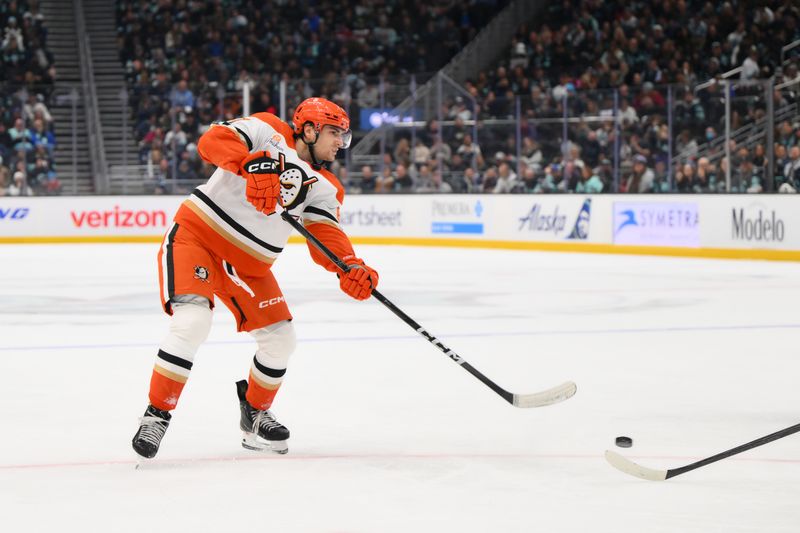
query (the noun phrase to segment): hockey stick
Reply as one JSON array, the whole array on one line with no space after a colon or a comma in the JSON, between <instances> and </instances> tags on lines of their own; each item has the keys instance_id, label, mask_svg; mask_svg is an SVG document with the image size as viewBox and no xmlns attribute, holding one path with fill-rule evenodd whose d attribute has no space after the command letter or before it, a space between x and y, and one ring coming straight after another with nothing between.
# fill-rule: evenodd
<instances>
[{"instance_id":1,"label":"hockey stick","mask_svg":"<svg viewBox=\"0 0 800 533\"><path fill-rule=\"evenodd\" d=\"M614 467L627 474L644 479L654 481L662 481L685 473L737 454L763 445L795 433L800 432L800 423L731 449L682 467L666 470L657 470L639 465L620 455L608 449L605 453L605 458Z\"/></svg>"},{"instance_id":2,"label":"hockey stick","mask_svg":"<svg viewBox=\"0 0 800 533\"><path fill-rule=\"evenodd\" d=\"M577 390L576 384L572 382L566 382L558 386L541 392L521 395L509 392L499 386L432 335L420 325L396 306L375 288L371 295L446 355L512 405L522 408L546 406L566 400L573 396ZM280 216L310 242L339 268L345 273L350 269L347 265L287 212L283 211Z\"/></svg>"}]
</instances>

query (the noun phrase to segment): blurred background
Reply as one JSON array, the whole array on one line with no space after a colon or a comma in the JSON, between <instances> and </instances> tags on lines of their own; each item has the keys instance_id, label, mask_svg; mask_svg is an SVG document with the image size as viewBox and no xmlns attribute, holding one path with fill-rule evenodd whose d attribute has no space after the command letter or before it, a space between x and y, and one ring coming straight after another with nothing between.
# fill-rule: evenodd
<instances>
[{"instance_id":1,"label":"blurred background","mask_svg":"<svg viewBox=\"0 0 800 533\"><path fill-rule=\"evenodd\" d=\"M6 0L0 4L0 195L186 194L213 171L197 156L196 139L214 122L267 110L288 121L296 104L312 95L333 99L349 112L355 139L333 168L350 193L697 193L748 193L795 192L800 184L800 8L794 0L633 2L588 0L362 0L348 1L310 0Z\"/></svg>"}]
</instances>

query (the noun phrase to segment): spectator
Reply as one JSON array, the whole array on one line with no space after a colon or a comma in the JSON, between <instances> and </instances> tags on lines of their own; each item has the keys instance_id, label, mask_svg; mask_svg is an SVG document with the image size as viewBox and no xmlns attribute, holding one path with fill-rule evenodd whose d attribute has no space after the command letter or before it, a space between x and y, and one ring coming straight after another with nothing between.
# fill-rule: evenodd
<instances>
[{"instance_id":1,"label":"spectator","mask_svg":"<svg viewBox=\"0 0 800 533\"><path fill-rule=\"evenodd\" d=\"M34 147L33 142L33 134L24 124L22 118L17 118L14 122L14 127L9 130L9 134L13 143L12 147L14 151L23 151L28 152L32 151Z\"/></svg>"},{"instance_id":2,"label":"spectator","mask_svg":"<svg viewBox=\"0 0 800 533\"><path fill-rule=\"evenodd\" d=\"M680 193L691 193L694 179L694 168L690 163L686 163L676 172L675 185L676 191Z\"/></svg>"},{"instance_id":3,"label":"spectator","mask_svg":"<svg viewBox=\"0 0 800 533\"><path fill-rule=\"evenodd\" d=\"M13 180L7 191L8 196L33 196L34 194L32 189L27 183L24 172L18 171L14 173Z\"/></svg>"},{"instance_id":4,"label":"spectator","mask_svg":"<svg viewBox=\"0 0 800 533\"><path fill-rule=\"evenodd\" d=\"M466 166L481 168L483 167L485 163L481 151L480 146L476 143L474 143L471 134L465 134L462 143L458 148L456 152L462 157Z\"/></svg>"},{"instance_id":5,"label":"spectator","mask_svg":"<svg viewBox=\"0 0 800 533\"><path fill-rule=\"evenodd\" d=\"M430 149L424 144L422 139L417 139L416 144L412 152L411 156L414 164L418 169L422 166L426 164L430 158Z\"/></svg>"},{"instance_id":6,"label":"spectator","mask_svg":"<svg viewBox=\"0 0 800 533\"><path fill-rule=\"evenodd\" d=\"M428 165L421 165L418 172L418 175L415 181L416 185L415 192L431 192L435 190L435 186L430 168Z\"/></svg>"},{"instance_id":7,"label":"spectator","mask_svg":"<svg viewBox=\"0 0 800 533\"><path fill-rule=\"evenodd\" d=\"M653 192L653 186L655 177L652 169L647 166L647 158L641 155L635 155L633 165L633 170L626 184L626 192L631 193L648 193ZM689 176L689 186L691 183L691 176Z\"/></svg>"},{"instance_id":8,"label":"spectator","mask_svg":"<svg viewBox=\"0 0 800 533\"><path fill-rule=\"evenodd\" d=\"M56 142L54 134L50 131L45 129L45 124L42 118L38 118L34 120L34 128L32 134L32 141L34 148L44 147L49 155L52 156Z\"/></svg>"},{"instance_id":9,"label":"spectator","mask_svg":"<svg viewBox=\"0 0 800 533\"><path fill-rule=\"evenodd\" d=\"M403 137L399 139L395 145L393 153L393 159L397 164L401 164L407 167L411 162L411 152L410 143L408 138Z\"/></svg>"},{"instance_id":10,"label":"spectator","mask_svg":"<svg viewBox=\"0 0 800 533\"><path fill-rule=\"evenodd\" d=\"M783 168L783 175L785 182L794 188L797 189L800 184L800 146L793 146L789 151L789 158Z\"/></svg>"},{"instance_id":11,"label":"spectator","mask_svg":"<svg viewBox=\"0 0 800 533\"><path fill-rule=\"evenodd\" d=\"M472 193L480 193L483 191L482 178L481 174L476 170L472 167L466 167L464 174L464 181L467 187L467 192Z\"/></svg>"},{"instance_id":12,"label":"spectator","mask_svg":"<svg viewBox=\"0 0 800 533\"><path fill-rule=\"evenodd\" d=\"M182 78L173 88L170 95L170 102L173 107L182 108L193 108L195 104L194 94L192 92L188 87L188 81Z\"/></svg>"},{"instance_id":13,"label":"spectator","mask_svg":"<svg viewBox=\"0 0 800 533\"><path fill-rule=\"evenodd\" d=\"M453 189L451 185L447 182L443 180L442 174L437 168L431 175L430 189L428 190L417 188L418 192L448 193L452 193Z\"/></svg>"},{"instance_id":14,"label":"spectator","mask_svg":"<svg viewBox=\"0 0 800 533\"><path fill-rule=\"evenodd\" d=\"M758 60L759 54L756 46L751 46L748 55L742 65L742 70L740 76L742 80L748 80L756 78L760 72L760 68L758 64Z\"/></svg>"},{"instance_id":15,"label":"spectator","mask_svg":"<svg viewBox=\"0 0 800 533\"><path fill-rule=\"evenodd\" d=\"M384 165L380 176L376 180L375 193L388 193L393 191L394 181L394 177L392 173L392 169L390 165Z\"/></svg>"},{"instance_id":16,"label":"spectator","mask_svg":"<svg viewBox=\"0 0 800 533\"><path fill-rule=\"evenodd\" d=\"M602 193L604 185L599 176L600 169L596 167L593 171L588 165L582 166L582 180L576 185L575 192L579 193L592 194Z\"/></svg>"},{"instance_id":17,"label":"spectator","mask_svg":"<svg viewBox=\"0 0 800 533\"><path fill-rule=\"evenodd\" d=\"M400 163L395 167L393 186L394 191L406 193L413 191L414 184L405 164Z\"/></svg>"},{"instance_id":18,"label":"spectator","mask_svg":"<svg viewBox=\"0 0 800 533\"><path fill-rule=\"evenodd\" d=\"M6 196L8 195L9 181L9 168L0 164L0 197Z\"/></svg>"},{"instance_id":19,"label":"spectator","mask_svg":"<svg viewBox=\"0 0 800 533\"><path fill-rule=\"evenodd\" d=\"M497 166L497 181L492 191L492 192L496 194L511 193L517 184L517 176L515 172L513 172L510 166L507 162L503 161Z\"/></svg>"},{"instance_id":20,"label":"spectator","mask_svg":"<svg viewBox=\"0 0 800 533\"><path fill-rule=\"evenodd\" d=\"M368 165L364 165L361 169L361 176L360 189L361 193L375 193L377 184L377 178L374 173L372 167Z\"/></svg>"}]
</instances>

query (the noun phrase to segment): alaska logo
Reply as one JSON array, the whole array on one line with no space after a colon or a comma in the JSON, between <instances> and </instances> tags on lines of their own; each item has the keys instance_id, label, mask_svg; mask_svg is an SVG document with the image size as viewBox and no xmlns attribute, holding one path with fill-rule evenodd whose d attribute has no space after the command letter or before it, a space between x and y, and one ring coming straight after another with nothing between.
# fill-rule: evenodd
<instances>
[{"instance_id":1,"label":"alaska logo","mask_svg":"<svg viewBox=\"0 0 800 533\"><path fill-rule=\"evenodd\" d=\"M304 201L310 187L314 183L318 181L318 177L308 177L302 168L290 162L286 162L284 153L280 152L277 160L270 157L266 151L265 156L251 161L247 165L246 171L252 173L278 173L281 186L279 199L281 206L287 210L291 209Z\"/></svg>"}]
</instances>

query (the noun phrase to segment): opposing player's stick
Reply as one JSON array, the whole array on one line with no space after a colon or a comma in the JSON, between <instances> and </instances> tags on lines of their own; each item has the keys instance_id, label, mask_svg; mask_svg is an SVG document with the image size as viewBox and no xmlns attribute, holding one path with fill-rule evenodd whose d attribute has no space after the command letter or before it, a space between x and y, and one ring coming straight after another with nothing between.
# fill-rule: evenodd
<instances>
[{"instance_id":1,"label":"opposing player's stick","mask_svg":"<svg viewBox=\"0 0 800 533\"><path fill-rule=\"evenodd\" d=\"M639 465L610 450L605 453L606 460L613 466L624 473L647 480L656 481L662 481L685 473L737 454L763 445L795 433L800 432L800 423L731 449L682 467L666 470L657 470Z\"/></svg>"},{"instance_id":2,"label":"opposing player's stick","mask_svg":"<svg viewBox=\"0 0 800 533\"><path fill-rule=\"evenodd\" d=\"M472 366L460 356L433 336L420 325L396 306L378 291L374 289L371 294L397 316L441 351L512 405L522 408L546 406L563 401L573 396L577 389L576 384L572 382L566 382L556 387L541 392L528 394L514 394L503 389ZM345 273L350 269L347 265L287 212L283 211L280 216L318 249L340 269Z\"/></svg>"}]
</instances>

